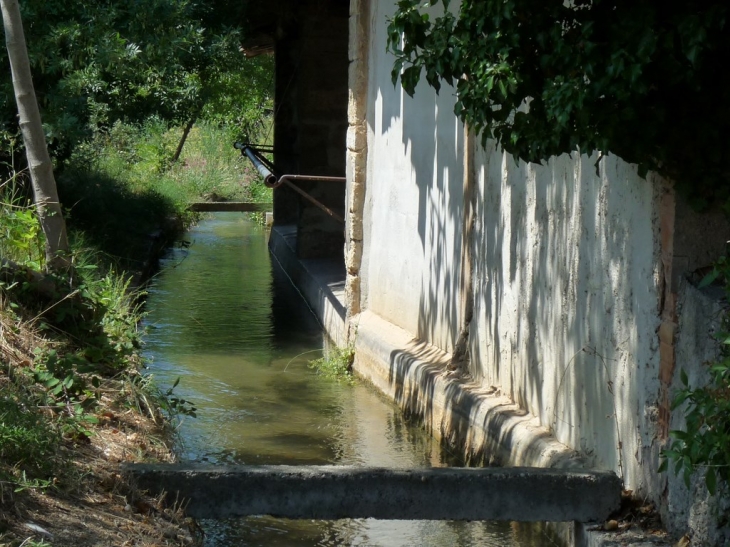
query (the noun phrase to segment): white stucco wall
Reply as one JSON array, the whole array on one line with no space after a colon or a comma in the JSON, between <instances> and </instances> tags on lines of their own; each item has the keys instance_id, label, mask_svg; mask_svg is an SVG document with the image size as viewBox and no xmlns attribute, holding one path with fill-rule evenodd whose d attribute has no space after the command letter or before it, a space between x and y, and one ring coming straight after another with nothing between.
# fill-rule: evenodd
<instances>
[{"instance_id":1,"label":"white stucco wall","mask_svg":"<svg viewBox=\"0 0 730 547\"><path fill-rule=\"evenodd\" d=\"M477 153L478 187L474 249L475 318L471 326L472 373L488 385L500 386L511 398L540 418L542 424L551 428L560 441L592 457L598 466L611 468L624 477L627 487L640 491L644 488L642 468L654 438L659 365L656 330L659 324L660 247L658 233L659 186L637 177L635 169L613 155L602 160L598 177L594 165L596 158L576 155L552 158L547 166L519 163L493 147Z\"/></svg>"},{"instance_id":2,"label":"white stucco wall","mask_svg":"<svg viewBox=\"0 0 730 547\"><path fill-rule=\"evenodd\" d=\"M410 98L391 82L392 57L385 53L386 19L394 13L395 2L377 2L373 3L373 13L368 100L368 161L367 190L364 214L364 247L361 274L363 286L363 304L395 324L450 351L458 328L458 301L459 259L461 252L461 227L463 211L463 126L453 114L453 92L446 86L438 97L431 88L421 84L414 98Z\"/></svg>"},{"instance_id":3,"label":"white stucco wall","mask_svg":"<svg viewBox=\"0 0 730 547\"><path fill-rule=\"evenodd\" d=\"M634 168L613 155L603 159L597 176L594 157L562 156L542 165L518 163L491 145L485 151L477 145L475 156L477 179L476 220L473 237L475 315L470 328L471 373L486 385L496 385L553 430L558 439L592 457L597 465L622 473L628 487L640 492L645 488L642 470L654 438L659 368L656 331L659 325L660 257L658 209L662 184L641 179ZM394 59L385 52L387 17L394 13L394 0L373 0L369 65L367 189L363 217L362 306L418 337L450 352L459 332L461 241L464 211L464 130L453 113L454 92L445 86L438 96L423 83L411 99L389 79Z\"/></svg>"}]
</instances>

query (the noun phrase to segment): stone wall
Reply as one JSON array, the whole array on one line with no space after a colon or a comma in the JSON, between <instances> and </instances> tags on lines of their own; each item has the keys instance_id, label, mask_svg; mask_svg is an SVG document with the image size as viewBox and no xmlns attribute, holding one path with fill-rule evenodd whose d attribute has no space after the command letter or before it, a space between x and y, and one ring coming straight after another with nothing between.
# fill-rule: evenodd
<instances>
[{"instance_id":1,"label":"stone wall","mask_svg":"<svg viewBox=\"0 0 730 547\"><path fill-rule=\"evenodd\" d=\"M275 161L281 174L336 176L344 177L347 121L348 65L347 53L349 0L302 0L289 3L289 18L280 18L276 47L275 136ZM274 221L277 225L297 223L298 227L298 253L301 258L316 258L341 256L344 242L344 226L311 203L284 186L276 189L274 199ZM319 201L344 216L345 188L343 184L328 182L302 182L297 184Z\"/></svg>"}]
</instances>

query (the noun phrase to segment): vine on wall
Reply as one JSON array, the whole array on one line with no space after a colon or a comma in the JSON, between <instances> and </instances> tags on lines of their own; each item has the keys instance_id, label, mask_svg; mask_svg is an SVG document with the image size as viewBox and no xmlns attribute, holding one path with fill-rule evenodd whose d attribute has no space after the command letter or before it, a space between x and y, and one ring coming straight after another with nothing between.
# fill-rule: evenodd
<instances>
[{"instance_id":1,"label":"vine on wall","mask_svg":"<svg viewBox=\"0 0 730 547\"><path fill-rule=\"evenodd\" d=\"M611 0L463 0L458 10L451 9L450 0L398 0L397 11L389 23L388 49L396 56L392 77L412 96L422 76L438 92L444 83L453 86L456 94L455 114L487 140L494 137L507 152L527 162L542 162L553 156L575 151L613 153L638 166L643 177L650 168L674 180L678 188L699 207L730 197L730 174L727 169L728 149L725 136L730 125L730 92L720 76L730 55L730 37L726 27L730 6L726 0L706 0L702 2Z\"/></svg>"},{"instance_id":2,"label":"vine on wall","mask_svg":"<svg viewBox=\"0 0 730 547\"><path fill-rule=\"evenodd\" d=\"M725 314L721 330L716 336L722 347L721 356L716 362L709 364L710 382L704 387L691 387L686 372L682 369L680 376L683 387L674 394L672 410L678 409L681 405L686 404L684 414L687 427L683 430L670 431L671 440L668 448L662 451L663 460L659 472L667 471L671 462L676 474L682 473L685 484L689 487L692 473L696 471L703 473L708 491L714 495L720 483L730 484L730 314ZM730 301L730 257L721 257L715 265L711 273L706 276L698 286L702 288L718 280L724 284L725 299Z\"/></svg>"}]
</instances>

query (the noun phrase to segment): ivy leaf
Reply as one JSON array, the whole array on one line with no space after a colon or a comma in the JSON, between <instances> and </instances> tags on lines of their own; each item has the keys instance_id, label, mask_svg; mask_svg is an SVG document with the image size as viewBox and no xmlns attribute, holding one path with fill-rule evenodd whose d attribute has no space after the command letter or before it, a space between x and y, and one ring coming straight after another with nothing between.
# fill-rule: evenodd
<instances>
[{"instance_id":1,"label":"ivy leaf","mask_svg":"<svg viewBox=\"0 0 730 547\"><path fill-rule=\"evenodd\" d=\"M712 284L719 276L721 272L717 268L713 268L713 270L703 277L703 278L698 285L698 288L702 289Z\"/></svg>"}]
</instances>

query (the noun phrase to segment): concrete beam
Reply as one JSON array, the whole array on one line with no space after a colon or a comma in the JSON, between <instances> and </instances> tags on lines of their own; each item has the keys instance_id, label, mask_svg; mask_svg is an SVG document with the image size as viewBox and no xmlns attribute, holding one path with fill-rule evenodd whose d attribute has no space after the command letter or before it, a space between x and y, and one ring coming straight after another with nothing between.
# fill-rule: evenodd
<instances>
[{"instance_id":1,"label":"concrete beam","mask_svg":"<svg viewBox=\"0 0 730 547\"><path fill-rule=\"evenodd\" d=\"M229 202L194 202L189 205L189 210L197 212L227 212L231 211L236 212L270 212L274 206L270 203Z\"/></svg>"},{"instance_id":2,"label":"concrete beam","mask_svg":"<svg viewBox=\"0 0 730 547\"><path fill-rule=\"evenodd\" d=\"M136 479L139 488L152 491L164 491L188 500L187 513L196 518L221 518L262 515L299 519L375 518L382 519L552 521L601 521L620 506L621 482L613 472L552 470L536 468L449 468L393 469L340 466L227 466L219 467L159 464L131 464L124 467L124 472Z\"/></svg>"}]
</instances>

